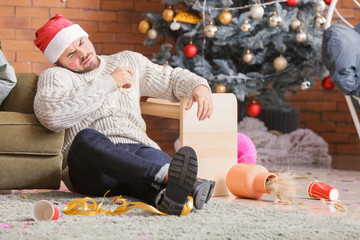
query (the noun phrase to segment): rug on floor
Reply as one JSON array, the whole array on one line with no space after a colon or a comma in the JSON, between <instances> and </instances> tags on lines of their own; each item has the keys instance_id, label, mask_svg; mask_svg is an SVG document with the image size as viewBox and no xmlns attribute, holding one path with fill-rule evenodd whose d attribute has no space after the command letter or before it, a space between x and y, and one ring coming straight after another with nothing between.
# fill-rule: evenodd
<instances>
[{"instance_id":1,"label":"rug on floor","mask_svg":"<svg viewBox=\"0 0 360 240\"><path fill-rule=\"evenodd\" d=\"M38 193L0 195L0 239L50 239L54 240L75 239L186 239L298 239L347 239L360 239L360 221L351 220L333 216L314 216L301 212L272 209L249 205L211 200L202 210L197 210L184 217L172 216L160 216L153 213L138 209L132 209L128 212L120 216L101 215L91 216L79 216L67 215L62 211L69 201L86 196L67 192L54 191ZM31 210L35 202L42 199L50 201L59 208L61 216L57 221L48 221L36 222L32 219ZM109 198L105 198L103 209L107 209L111 202ZM92 198L99 203L103 198ZM128 199L132 201L137 199Z\"/></svg>"}]
</instances>

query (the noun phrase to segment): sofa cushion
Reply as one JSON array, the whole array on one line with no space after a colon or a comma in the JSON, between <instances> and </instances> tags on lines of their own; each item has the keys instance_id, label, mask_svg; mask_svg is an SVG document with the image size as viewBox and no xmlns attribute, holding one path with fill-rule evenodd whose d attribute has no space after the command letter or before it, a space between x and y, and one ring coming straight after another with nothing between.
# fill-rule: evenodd
<instances>
[{"instance_id":1,"label":"sofa cushion","mask_svg":"<svg viewBox=\"0 0 360 240\"><path fill-rule=\"evenodd\" d=\"M346 95L351 95L360 96L360 33L358 32L359 26L355 28L357 31L341 24L334 24L324 31L322 51L323 62L330 72L332 80L336 86L340 89L340 91Z\"/></svg>"},{"instance_id":2,"label":"sofa cushion","mask_svg":"<svg viewBox=\"0 0 360 240\"><path fill-rule=\"evenodd\" d=\"M60 186L62 155L52 156L26 155L22 155L21 157L14 155L4 155L0 154L0 189L58 189Z\"/></svg>"},{"instance_id":3,"label":"sofa cushion","mask_svg":"<svg viewBox=\"0 0 360 240\"><path fill-rule=\"evenodd\" d=\"M10 154L41 155L60 155L64 138L64 131L56 133L49 130L44 127L39 123L34 114L30 114L10 112L0 112L0 130L1 134L0 143L0 154Z\"/></svg>"},{"instance_id":4,"label":"sofa cushion","mask_svg":"<svg viewBox=\"0 0 360 240\"><path fill-rule=\"evenodd\" d=\"M17 112L26 113L34 113L33 106L34 98L36 93L37 87L38 75L31 73L19 73L21 74L16 74L17 78L17 83L10 93L0 106L0 110L3 111Z\"/></svg>"}]
</instances>

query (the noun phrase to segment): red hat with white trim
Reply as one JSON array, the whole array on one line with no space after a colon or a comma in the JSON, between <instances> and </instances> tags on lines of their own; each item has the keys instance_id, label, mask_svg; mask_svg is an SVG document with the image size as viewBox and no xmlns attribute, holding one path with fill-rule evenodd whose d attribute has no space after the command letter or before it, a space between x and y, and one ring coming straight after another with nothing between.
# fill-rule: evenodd
<instances>
[{"instance_id":1,"label":"red hat with white trim","mask_svg":"<svg viewBox=\"0 0 360 240\"><path fill-rule=\"evenodd\" d=\"M77 24L74 24L70 21L60 14L57 14L53 17L39 29L36 32L36 38L34 41L35 45L40 49L51 64L56 63L59 58L66 48L73 42L77 39L81 37L86 37L90 36Z\"/></svg>"}]
</instances>

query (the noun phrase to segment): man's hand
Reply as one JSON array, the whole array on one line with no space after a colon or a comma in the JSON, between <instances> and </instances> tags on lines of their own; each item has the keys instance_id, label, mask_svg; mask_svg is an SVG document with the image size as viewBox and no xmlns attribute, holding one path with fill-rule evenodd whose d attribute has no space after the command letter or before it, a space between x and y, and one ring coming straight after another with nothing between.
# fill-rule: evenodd
<instances>
[{"instance_id":1,"label":"man's hand","mask_svg":"<svg viewBox=\"0 0 360 240\"><path fill-rule=\"evenodd\" d=\"M113 78L118 88L122 87L125 88L130 88L132 85L133 72L130 67L125 66L123 67L119 67L109 75Z\"/></svg>"},{"instance_id":2,"label":"man's hand","mask_svg":"<svg viewBox=\"0 0 360 240\"><path fill-rule=\"evenodd\" d=\"M198 107L197 116L199 120L205 120L206 118L210 118L213 110L213 105L211 92L207 86L203 85L199 85L193 90L189 99L189 100L185 109L188 110L192 107L193 103L196 102L198 103Z\"/></svg>"}]
</instances>

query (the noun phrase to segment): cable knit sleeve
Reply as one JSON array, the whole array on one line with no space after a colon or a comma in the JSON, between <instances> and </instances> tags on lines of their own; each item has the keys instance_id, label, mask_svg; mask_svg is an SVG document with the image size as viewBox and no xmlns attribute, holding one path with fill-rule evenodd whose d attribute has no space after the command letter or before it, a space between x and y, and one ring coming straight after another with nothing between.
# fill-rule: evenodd
<instances>
[{"instance_id":1,"label":"cable knit sleeve","mask_svg":"<svg viewBox=\"0 0 360 240\"><path fill-rule=\"evenodd\" d=\"M166 99L172 101L180 101L182 97L189 97L192 91L196 86L200 85L204 85L210 88L208 84L207 80L193 73L186 69L178 68L173 68L169 66L162 66L154 63L144 56L140 54L130 52L127 54L132 54L135 61L139 63L141 69L140 76L140 90L142 96L148 96L158 98Z\"/></svg>"},{"instance_id":2,"label":"cable knit sleeve","mask_svg":"<svg viewBox=\"0 0 360 240\"><path fill-rule=\"evenodd\" d=\"M65 69L54 67L45 71L39 76L38 87L34 102L34 111L38 119L44 126L53 131L58 131L69 128L73 126L80 121L85 118L88 114L93 112L101 106L107 94L117 90L115 82L110 75L94 78L89 80L81 79L81 76L75 74Z\"/></svg>"}]
</instances>

